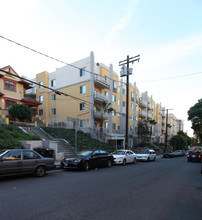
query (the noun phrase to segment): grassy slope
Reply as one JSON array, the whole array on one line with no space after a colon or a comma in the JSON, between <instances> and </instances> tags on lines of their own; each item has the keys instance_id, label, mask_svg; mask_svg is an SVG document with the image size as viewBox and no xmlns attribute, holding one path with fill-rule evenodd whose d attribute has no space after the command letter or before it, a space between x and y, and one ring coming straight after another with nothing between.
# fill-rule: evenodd
<instances>
[{"instance_id":1,"label":"grassy slope","mask_svg":"<svg viewBox=\"0 0 202 220\"><path fill-rule=\"evenodd\" d=\"M15 126L11 125L0 124L0 149L9 149L20 148L22 147L20 141L27 140L39 140L41 139L37 136L32 136L25 133L22 130Z\"/></svg>"},{"instance_id":2,"label":"grassy slope","mask_svg":"<svg viewBox=\"0 0 202 220\"><path fill-rule=\"evenodd\" d=\"M89 134L83 133L82 131L78 131L77 134L77 150L80 151L90 149L101 149L110 152L114 151L114 148L108 145L107 144L91 138ZM44 127L43 129L54 138L61 138L67 140L70 144L71 146L75 146L75 130L73 129L55 128L50 128Z\"/></svg>"}]
</instances>

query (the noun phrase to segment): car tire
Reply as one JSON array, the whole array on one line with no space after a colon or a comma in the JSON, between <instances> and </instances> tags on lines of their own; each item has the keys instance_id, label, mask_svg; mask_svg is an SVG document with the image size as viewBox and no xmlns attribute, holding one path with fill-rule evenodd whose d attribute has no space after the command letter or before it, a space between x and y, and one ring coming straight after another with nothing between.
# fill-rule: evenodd
<instances>
[{"instance_id":1,"label":"car tire","mask_svg":"<svg viewBox=\"0 0 202 220\"><path fill-rule=\"evenodd\" d=\"M149 156L147 160L149 163L150 159Z\"/></svg>"},{"instance_id":2,"label":"car tire","mask_svg":"<svg viewBox=\"0 0 202 220\"><path fill-rule=\"evenodd\" d=\"M136 158L134 158L133 163L134 164L136 164Z\"/></svg>"},{"instance_id":3,"label":"car tire","mask_svg":"<svg viewBox=\"0 0 202 220\"><path fill-rule=\"evenodd\" d=\"M111 168L112 164L111 160L108 160L107 163L107 168Z\"/></svg>"},{"instance_id":4,"label":"car tire","mask_svg":"<svg viewBox=\"0 0 202 220\"><path fill-rule=\"evenodd\" d=\"M156 157L154 157L154 161L156 161Z\"/></svg>"},{"instance_id":5,"label":"car tire","mask_svg":"<svg viewBox=\"0 0 202 220\"><path fill-rule=\"evenodd\" d=\"M38 177L42 177L45 176L46 172L46 168L44 166L41 166L37 167L35 171L35 175Z\"/></svg>"},{"instance_id":6,"label":"car tire","mask_svg":"<svg viewBox=\"0 0 202 220\"><path fill-rule=\"evenodd\" d=\"M122 165L125 166L126 164L126 160L124 158Z\"/></svg>"},{"instance_id":7,"label":"car tire","mask_svg":"<svg viewBox=\"0 0 202 220\"><path fill-rule=\"evenodd\" d=\"M83 166L83 170L86 171L90 170L89 169L89 165L87 161L85 161Z\"/></svg>"}]
</instances>

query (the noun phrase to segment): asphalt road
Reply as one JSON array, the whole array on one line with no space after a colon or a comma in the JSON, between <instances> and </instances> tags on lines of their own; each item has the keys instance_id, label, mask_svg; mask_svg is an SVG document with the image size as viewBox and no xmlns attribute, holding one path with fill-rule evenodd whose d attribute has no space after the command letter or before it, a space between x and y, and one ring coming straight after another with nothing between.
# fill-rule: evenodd
<instances>
[{"instance_id":1,"label":"asphalt road","mask_svg":"<svg viewBox=\"0 0 202 220\"><path fill-rule=\"evenodd\" d=\"M114 166L111 168L103 168L87 171L89 172L77 171L69 171L57 170L49 172L47 176L42 178L37 178L30 175L26 176L3 178L0 179L0 220L27 220L31 219L44 220L61 220L65 219L80 220L90 219L97 220L123 220L127 219L148 220L153 219L158 220L185 220L202 219L202 176L200 173L200 163L187 163L185 157L182 158L158 159L154 162L139 162L125 166Z\"/></svg>"}]
</instances>

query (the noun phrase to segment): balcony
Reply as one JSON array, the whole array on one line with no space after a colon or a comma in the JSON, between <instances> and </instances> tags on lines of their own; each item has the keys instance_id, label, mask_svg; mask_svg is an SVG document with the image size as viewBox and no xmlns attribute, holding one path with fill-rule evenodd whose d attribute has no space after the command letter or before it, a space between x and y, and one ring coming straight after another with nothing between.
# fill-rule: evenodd
<instances>
[{"instance_id":1,"label":"balcony","mask_svg":"<svg viewBox=\"0 0 202 220\"><path fill-rule=\"evenodd\" d=\"M148 103L147 107L150 111L152 109L152 105L149 103Z\"/></svg>"},{"instance_id":2,"label":"balcony","mask_svg":"<svg viewBox=\"0 0 202 220\"><path fill-rule=\"evenodd\" d=\"M164 119L162 119L162 124L165 124L166 122L166 120Z\"/></svg>"},{"instance_id":3,"label":"balcony","mask_svg":"<svg viewBox=\"0 0 202 220\"><path fill-rule=\"evenodd\" d=\"M104 120L108 119L108 115L109 114L98 111L94 111L94 119L100 120L100 119Z\"/></svg>"},{"instance_id":4,"label":"balcony","mask_svg":"<svg viewBox=\"0 0 202 220\"><path fill-rule=\"evenodd\" d=\"M139 117L144 118L146 118L147 114L146 111L140 110L139 113Z\"/></svg>"},{"instance_id":5,"label":"balcony","mask_svg":"<svg viewBox=\"0 0 202 220\"><path fill-rule=\"evenodd\" d=\"M150 111L147 115L148 118L151 119L152 119L152 113Z\"/></svg>"},{"instance_id":6,"label":"balcony","mask_svg":"<svg viewBox=\"0 0 202 220\"><path fill-rule=\"evenodd\" d=\"M166 115L165 111L162 111L162 117L164 117L165 119Z\"/></svg>"},{"instance_id":7,"label":"balcony","mask_svg":"<svg viewBox=\"0 0 202 220\"><path fill-rule=\"evenodd\" d=\"M108 83L102 76L96 75L95 75L94 79L94 83L96 87L101 88L109 88L109 84Z\"/></svg>"},{"instance_id":8,"label":"balcony","mask_svg":"<svg viewBox=\"0 0 202 220\"><path fill-rule=\"evenodd\" d=\"M139 106L143 108L146 108L147 106L147 102L143 100L140 99L139 102Z\"/></svg>"},{"instance_id":9,"label":"balcony","mask_svg":"<svg viewBox=\"0 0 202 220\"><path fill-rule=\"evenodd\" d=\"M96 91L94 91L94 101L97 103L102 103L103 101L108 102L108 97L107 97L103 94Z\"/></svg>"}]
</instances>

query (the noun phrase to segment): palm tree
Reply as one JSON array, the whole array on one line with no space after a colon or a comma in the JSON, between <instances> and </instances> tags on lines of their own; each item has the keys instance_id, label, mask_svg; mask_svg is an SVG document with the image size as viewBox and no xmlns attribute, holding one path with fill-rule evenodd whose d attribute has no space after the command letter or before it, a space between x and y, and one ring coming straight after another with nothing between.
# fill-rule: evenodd
<instances>
[{"instance_id":1,"label":"palm tree","mask_svg":"<svg viewBox=\"0 0 202 220\"><path fill-rule=\"evenodd\" d=\"M103 124L105 120L104 115L107 113L109 113L115 110L109 106L112 104L105 101L103 101L100 106L95 105L97 111L101 113L100 122L100 136L102 136L103 130Z\"/></svg>"},{"instance_id":2,"label":"palm tree","mask_svg":"<svg viewBox=\"0 0 202 220\"><path fill-rule=\"evenodd\" d=\"M148 122L149 122L151 126L150 135L150 142L152 143L151 137L152 135L152 126L157 124L158 123L154 120L148 120Z\"/></svg>"}]
</instances>

